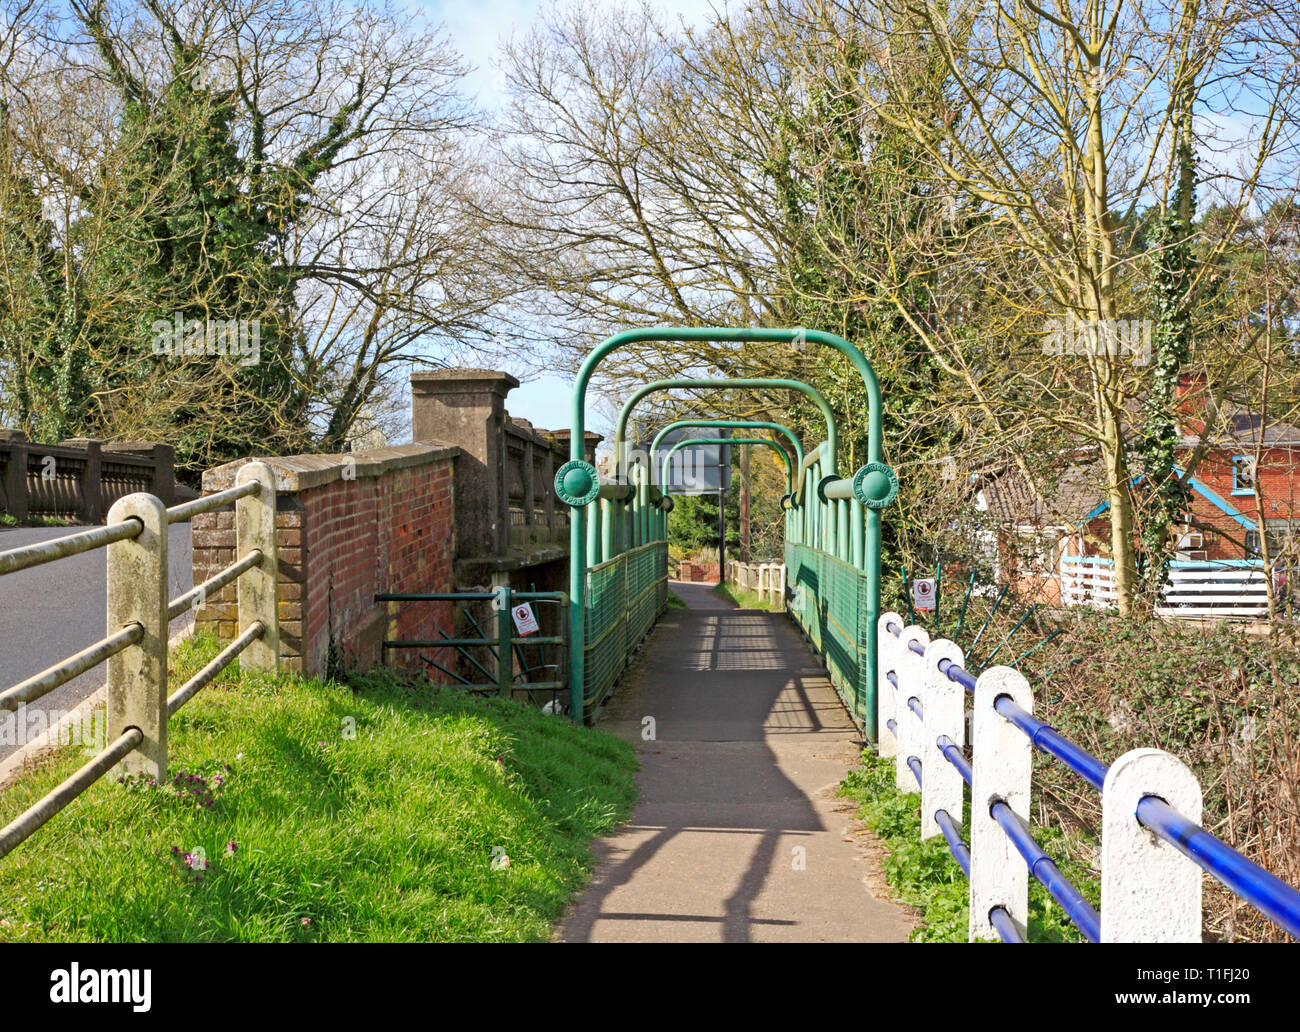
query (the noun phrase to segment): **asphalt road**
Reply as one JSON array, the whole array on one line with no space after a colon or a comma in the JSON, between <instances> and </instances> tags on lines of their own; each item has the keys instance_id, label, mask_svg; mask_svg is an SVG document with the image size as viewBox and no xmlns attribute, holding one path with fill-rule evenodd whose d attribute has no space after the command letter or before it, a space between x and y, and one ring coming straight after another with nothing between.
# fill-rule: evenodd
<instances>
[{"instance_id":1,"label":"asphalt road","mask_svg":"<svg viewBox=\"0 0 1300 1032\"><path fill-rule=\"evenodd\" d=\"M102 638L106 632L106 551L99 549L0 577L0 690L4 690ZM170 598L192 587L191 532L188 522L171 526L169 536ZM101 664L27 707L67 712L103 685L105 667ZM0 528L0 552L67 535L77 529L66 527ZM186 614L171 625L173 635L192 622L192 614ZM14 752L20 744L0 742L0 760Z\"/></svg>"}]
</instances>

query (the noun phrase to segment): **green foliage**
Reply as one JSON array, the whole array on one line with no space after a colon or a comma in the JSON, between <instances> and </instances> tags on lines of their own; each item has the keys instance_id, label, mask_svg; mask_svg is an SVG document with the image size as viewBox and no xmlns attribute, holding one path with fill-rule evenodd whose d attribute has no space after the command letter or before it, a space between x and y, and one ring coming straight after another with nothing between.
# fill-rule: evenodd
<instances>
[{"instance_id":1,"label":"green foliage","mask_svg":"<svg viewBox=\"0 0 1300 1032\"><path fill-rule=\"evenodd\" d=\"M1157 218L1151 242L1152 280L1150 290L1155 317L1148 391L1143 399L1144 423L1140 438L1141 459L1150 501L1143 514L1142 531L1145 579L1151 592L1158 592L1164 579L1165 563L1174 527L1185 519L1191 493L1177 472L1179 431L1175 406L1180 374L1191 353L1193 331L1191 287L1193 268L1191 241L1194 206L1194 156L1188 132L1179 134L1174 161L1180 173L1168 210Z\"/></svg>"},{"instance_id":2,"label":"green foliage","mask_svg":"<svg viewBox=\"0 0 1300 1032\"><path fill-rule=\"evenodd\" d=\"M912 942L966 942L968 934L968 882L941 835L922 842L920 835L919 793L905 795L895 787L895 763L864 750L862 767L848 774L839 793L861 803L860 818L890 851L883 864L884 872L899 901L919 909L923 924L913 932ZM1030 880L1028 941L1033 942L1080 942L1084 939L1042 886ZM1035 838L1065 874L1096 907L1099 896L1099 883L1090 870L1061 856L1064 850L1063 835L1050 829L1035 828Z\"/></svg>"},{"instance_id":3,"label":"green foliage","mask_svg":"<svg viewBox=\"0 0 1300 1032\"><path fill-rule=\"evenodd\" d=\"M386 671L358 678L349 686L294 677L262 678L229 669L175 717L170 728L173 772L168 792L102 780L0 864L0 941L544 941L591 866L589 840L615 828L633 803L635 759L627 743L510 701L478 698ZM0 796L0 823L5 823L83 762L82 749L68 746ZM185 679L215 654L217 644L206 638L176 650L174 678Z\"/></svg>"},{"instance_id":4,"label":"green foliage","mask_svg":"<svg viewBox=\"0 0 1300 1032\"><path fill-rule=\"evenodd\" d=\"M669 551L680 549L682 555L691 554L702 547L717 547L719 522L717 494L709 495L674 495L674 508L669 517ZM739 488L737 478L733 475L732 486L725 494L724 501L728 549L736 548L739 542Z\"/></svg>"},{"instance_id":5,"label":"green foliage","mask_svg":"<svg viewBox=\"0 0 1300 1032\"><path fill-rule=\"evenodd\" d=\"M730 584L721 584L714 587L714 593L744 609L775 611L783 610L783 603L774 603L762 597L756 593Z\"/></svg>"}]
</instances>

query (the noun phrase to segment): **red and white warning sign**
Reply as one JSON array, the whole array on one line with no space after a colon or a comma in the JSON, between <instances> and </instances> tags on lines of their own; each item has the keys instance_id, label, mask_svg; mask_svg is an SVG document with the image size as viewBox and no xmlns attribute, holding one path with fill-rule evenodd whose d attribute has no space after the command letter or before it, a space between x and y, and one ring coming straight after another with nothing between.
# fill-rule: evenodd
<instances>
[{"instance_id":1,"label":"red and white warning sign","mask_svg":"<svg viewBox=\"0 0 1300 1032\"><path fill-rule=\"evenodd\" d=\"M526 603L513 606L512 615L515 626L521 636L525 636L539 632L540 628L530 604Z\"/></svg>"},{"instance_id":2,"label":"red and white warning sign","mask_svg":"<svg viewBox=\"0 0 1300 1032\"><path fill-rule=\"evenodd\" d=\"M936 607L935 580L928 578L914 581L912 586L913 594L913 603L915 610L934 610Z\"/></svg>"}]
</instances>

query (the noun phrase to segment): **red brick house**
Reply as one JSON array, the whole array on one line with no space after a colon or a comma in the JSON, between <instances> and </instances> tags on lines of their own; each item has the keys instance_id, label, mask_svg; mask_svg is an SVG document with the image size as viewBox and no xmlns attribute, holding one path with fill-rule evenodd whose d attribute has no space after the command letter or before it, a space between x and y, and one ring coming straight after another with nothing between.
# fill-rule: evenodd
<instances>
[{"instance_id":1,"label":"red brick house","mask_svg":"<svg viewBox=\"0 0 1300 1032\"><path fill-rule=\"evenodd\" d=\"M1300 556L1300 428L1283 422L1262 426L1258 413L1225 406L1209 411L1198 403L1196 385L1182 388L1180 468L1192 495L1185 523L1178 529L1178 548L1163 609L1178 608L1176 615L1256 615L1267 600L1262 558L1266 544L1276 586L1283 593ZM985 481L976 505L988 513L986 538L1000 577L1024 597L1049 605L1105 605L1112 599L1108 507L1096 448L1061 453L1059 468L1046 474L1033 492L1018 471L1006 471ZM1143 504L1141 476L1131 484L1137 506Z\"/></svg>"}]
</instances>

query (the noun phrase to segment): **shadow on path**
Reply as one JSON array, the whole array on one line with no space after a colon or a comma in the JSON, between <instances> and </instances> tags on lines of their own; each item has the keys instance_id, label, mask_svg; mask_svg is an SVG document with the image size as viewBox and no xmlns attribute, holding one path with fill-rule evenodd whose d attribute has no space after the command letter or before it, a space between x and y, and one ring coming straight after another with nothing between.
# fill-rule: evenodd
<instances>
[{"instance_id":1,"label":"shadow on path","mask_svg":"<svg viewBox=\"0 0 1300 1032\"><path fill-rule=\"evenodd\" d=\"M785 614L740 610L703 584L672 584L689 609L668 611L626 683L617 689L600 726L637 743L640 762L640 801L628 825L597 845L598 869L561 930L565 941L904 941L913 926L904 909L875 897L865 880L871 869L860 846L851 803L834 796L840 780L857 762L862 741L816 661Z\"/></svg>"}]
</instances>

